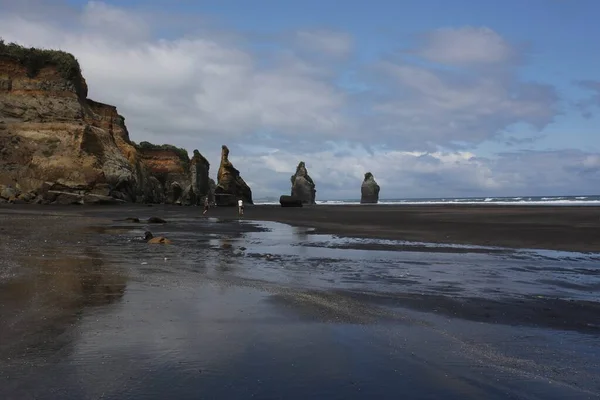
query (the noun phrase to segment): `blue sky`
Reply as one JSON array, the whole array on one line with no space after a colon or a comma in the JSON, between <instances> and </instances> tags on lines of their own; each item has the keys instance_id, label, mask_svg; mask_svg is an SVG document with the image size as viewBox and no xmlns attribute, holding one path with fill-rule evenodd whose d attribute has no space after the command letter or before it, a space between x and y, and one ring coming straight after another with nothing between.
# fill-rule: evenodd
<instances>
[{"instance_id":1,"label":"blue sky","mask_svg":"<svg viewBox=\"0 0 600 400\"><path fill-rule=\"evenodd\" d=\"M597 193L600 182L600 96L600 68L599 24L600 2L589 0L468 1L464 0L382 1L229 1L29 1L21 3L0 0L0 37L32 46L61 48L73 52L81 62L93 99L116 105L126 119L133 141L168 142L204 153L217 171L219 146L226 142L232 149L232 159L257 196L276 196L289 190L289 177L300 160L305 161L321 199L357 197L363 173L370 169L382 186L382 197L440 197L470 195L496 195Z\"/></svg>"}]
</instances>

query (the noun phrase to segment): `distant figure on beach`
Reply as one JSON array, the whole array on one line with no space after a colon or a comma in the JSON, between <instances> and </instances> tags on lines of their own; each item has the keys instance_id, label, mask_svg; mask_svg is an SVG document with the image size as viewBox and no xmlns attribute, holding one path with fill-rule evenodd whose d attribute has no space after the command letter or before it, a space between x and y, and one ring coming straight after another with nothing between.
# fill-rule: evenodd
<instances>
[{"instance_id":1,"label":"distant figure on beach","mask_svg":"<svg viewBox=\"0 0 600 400\"><path fill-rule=\"evenodd\" d=\"M242 199L240 197L238 200L238 212L239 216L243 216L244 210L244 204Z\"/></svg>"},{"instance_id":2,"label":"distant figure on beach","mask_svg":"<svg viewBox=\"0 0 600 400\"><path fill-rule=\"evenodd\" d=\"M210 206L210 204L208 196L205 197L204 206L203 214L204 216L207 212Z\"/></svg>"}]
</instances>

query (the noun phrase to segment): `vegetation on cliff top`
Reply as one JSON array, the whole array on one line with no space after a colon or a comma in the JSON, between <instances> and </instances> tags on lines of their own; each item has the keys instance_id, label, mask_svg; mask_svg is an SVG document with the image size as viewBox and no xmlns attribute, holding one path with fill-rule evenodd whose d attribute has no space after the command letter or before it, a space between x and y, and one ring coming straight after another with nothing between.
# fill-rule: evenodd
<instances>
[{"instance_id":1,"label":"vegetation on cliff top","mask_svg":"<svg viewBox=\"0 0 600 400\"><path fill-rule=\"evenodd\" d=\"M178 157L186 166L189 165L190 161L189 155L186 149L176 147L172 145L165 144L161 145L156 145L146 141L143 141L138 144L135 144L137 148L142 150L161 151L171 151L175 153Z\"/></svg>"},{"instance_id":2,"label":"vegetation on cliff top","mask_svg":"<svg viewBox=\"0 0 600 400\"><path fill-rule=\"evenodd\" d=\"M15 43L6 43L0 37L0 57L6 57L15 60L25 67L30 78L34 78L44 66L55 66L61 77L78 85L81 83L82 76L79 63L73 55L64 51L33 48L27 48Z\"/></svg>"}]
</instances>

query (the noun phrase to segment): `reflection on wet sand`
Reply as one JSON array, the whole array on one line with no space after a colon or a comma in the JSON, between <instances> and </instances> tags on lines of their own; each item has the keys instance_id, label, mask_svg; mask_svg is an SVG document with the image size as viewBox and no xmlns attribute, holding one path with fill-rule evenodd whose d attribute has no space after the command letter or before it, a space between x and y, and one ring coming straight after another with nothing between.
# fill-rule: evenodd
<instances>
[{"instance_id":1,"label":"reflection on wet sand","mask_svg":"<svg viewBox=\"0 0 600 400\"><path fill-rule=\"evenodd\" d=\"M69 342L70 331L85 312L86 308L104 306L117 302L123 297L128 279L118 270L105 263L102 253L89 248L79 249L64 249L47 246L42 254L23 255L15 258L21 272L11 279L0 281L0 348L0 356L7 357L18 354L22 357L39 356L39 352L46 348L58 349Z\"/></svg>"},{"instance_id":2,"label":"reflection on wet sand","mask_svg":"<svg viewBox=\"0 0 600 400\"><path fill-rule=\"evenodd\" d=\"M229 220L212 220L193 215L194 209L174 208L159 213L149 209L106 211L103 218L11 216L15 228L0 232L0 251L7 255L0 262L0 398L96 399L183 398L395 398L400 394L408 398L481 399L529 398L534 399L599 398L600 352L596 333L571 324L549 324L540 307L551 307L553 316L559 309L587 319L594 313L580 298L596 298L582 289L595 284L593 260L568 260L574 266L554 271L553 281L586 280L560 290L539 284L537 274L559 266L565 258L540 258L536 255L394 251L337 248L332 238L311 235L309 231L278 224L258 224ZM137 239L149 226L123 220L126 215L146 220L151 214L165 217L170 223L149 228L156 234L174 238L172 246L150 246ZM541 289L575 299L572 309L538 296ZM527 293L539 300L511 303L498 295L492 303L490 291L504 295ZM36 223L36 229L27 228L26 223ZM516 285L515 277L528 284Z\"/></svg>"}]
</instances>

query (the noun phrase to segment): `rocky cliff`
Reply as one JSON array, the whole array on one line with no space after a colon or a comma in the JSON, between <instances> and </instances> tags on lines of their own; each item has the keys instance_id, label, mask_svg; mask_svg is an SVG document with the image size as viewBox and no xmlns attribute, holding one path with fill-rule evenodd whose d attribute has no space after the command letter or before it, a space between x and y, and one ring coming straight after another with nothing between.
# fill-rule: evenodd
<instances>
[{"instance_id":1,"label":"rocky cliff","mask_svg":"<svg viewBox=\"0 0 600 400\"><path fill-rule=\"evenodd\" d=\"M208 171L209 163L195 150L196 163L192 163L185 150L166 145L157 146L144 142L137 145L130 140L124 117L118 114L116 107L87 99L87 84L73 55L59 51L29 49L0 41L0 201L51 203L86 203L131 201L155 203L194 203L199 195L205 195L209 186Z\"/></svg>"},{"instance_id":2,"label":"rocky cliff","mask_svg":"<svg viewBox=\"0 0 600 400\"><path fill-rule=\"evenodd\" d=\"M361 203L378 203L380 187L375 180L373 174L370 172L365 173L363 182L361 186Z\"/></svg>"},{"instance_id":3,"label":"rocky cliff","mask_svg":"<svg viewBox=\"0 0 600 400\"><path fill-rule=\"evenodd\" d=\"M222 148L220 165L217 176L217 182L215 190L215 200L217 205L222 206L232 206L237 205L238 199L242 199L246 204L253 204L251 189L242 178L238 170L233 165L228 158L229 154L229 150L227 146L223 145Z\"/></svg>"},{"instance_id":4,"label":"rocky cliff","mask_svg":"<svg viewBox=\"0 0 600 400\"><path fill-rule=\"evenodd\" d=\"M311 177L309 176L305 164L302 160L298 165L295 174L291 176L291 196L300 200L304 204L315 204L316 193L315 184Z\"/></svg>"},{"instance_id":5,"label":"rocky cliff","mask_svg":"<svg viewBox=\"0 0 600 400\"><path fill-rule=\"evenodd\" d=\"M190 185L187 189L187 198L190 204L198 205L202 203L205 196L208 196L211 203L214 203L214 192L216 184L213 180L209 178L209 172L210 164L206 158L197 150L194 150L192 159L190 161Z\"/></svg>"}]
</instances>

